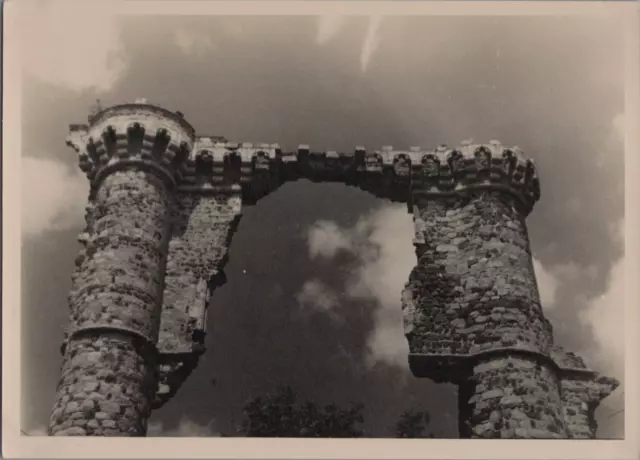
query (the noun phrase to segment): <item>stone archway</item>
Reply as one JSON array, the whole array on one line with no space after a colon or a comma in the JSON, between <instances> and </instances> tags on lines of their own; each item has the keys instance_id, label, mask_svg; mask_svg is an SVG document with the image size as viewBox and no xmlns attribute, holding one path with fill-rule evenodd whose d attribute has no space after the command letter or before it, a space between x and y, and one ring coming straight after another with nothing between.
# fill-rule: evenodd
<instances>
[{"instance_id":1,"label":"stone archway","mask_svg":"<svg viewBox=\"0 0 640 460\"><path fill-rule=\"evenodd\" d=\"M587 369L581 359L554 346L552 328L542 313L525 222L540 194L536 168L517 148L507 148L496 142L424 151L416 147L401 152L388 146L372 153L359 146L352 153L316 152L302 144L296 152L283 152L277 144L234 144L222 138L198 137L182 115L140 101L104 109L90 117L88 125L72 125L68 144L78 152L81 167L91 182L86 229L79 239L85 246L77 260L70 297L70 323L63 346L64 363L50 424L52 435L145 435L149 413L172 397L196 366L204 348L207 300L225 280L224 270L229 246L245 205L251 205L286 182L304 178L345 183L393 201L406 203L415 223L416 265L401 296L413 375L458 384L461 437L488 438L594 438L593 411L619 383Z\"/></svg>"}]
</instances>

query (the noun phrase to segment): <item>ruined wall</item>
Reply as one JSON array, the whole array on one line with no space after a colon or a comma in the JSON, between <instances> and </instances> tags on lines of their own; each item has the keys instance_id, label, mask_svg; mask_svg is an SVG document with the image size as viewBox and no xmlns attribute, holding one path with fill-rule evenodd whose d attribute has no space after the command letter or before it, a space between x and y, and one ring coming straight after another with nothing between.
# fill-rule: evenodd
<instances>
[{"instance_id":1,"label":"ruined wall","mask_svg":"<svg viewBox=\"0 0 640 460\"><path fill-rule=\"evenodd\" d=\"M158 349L160 354L159 385L154 407L159 407L173 395L197 364L199 355L204 351L207 305L214 289L224 283L223 269L227 259L231 238L238 224L241 214L242 199L236 191L230 189L225 193L208 194L188 192L177 192L172 218L172 239L169 246L163 301L162 318L158 342Z\"/></svg>"},{"instance_id":2,"label":"ruined wall","mask_svg":"<svg viewBox=\"0 0 640 460\"><path fill-rule=\"evenodd\" d=\"M163 351L176 353L192 351L194 342L202 343L197 340L186 342L183 337L172 334L172 330L177 327L187 332L204 331L205 319L205 310L212 278L221 273L228 256L228 251L232 235L236 228L241 214L241 198L237 194L223 195L207 195L188 193L180 193L176 195L172 224L172 238L170 242L166 269L163 314L158 344Z\"/></svg>"}]
</instances>

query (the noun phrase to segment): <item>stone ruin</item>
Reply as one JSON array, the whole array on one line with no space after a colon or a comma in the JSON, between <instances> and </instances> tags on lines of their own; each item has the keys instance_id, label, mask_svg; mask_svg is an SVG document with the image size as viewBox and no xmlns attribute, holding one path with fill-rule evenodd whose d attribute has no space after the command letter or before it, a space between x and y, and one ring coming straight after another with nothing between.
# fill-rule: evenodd
<instances>
[{"instance_id":1,"label":"stone ruin","mask_svg":"<svg viewBox=\"0 0 640 460\"><path fill-rule=\"evenodd\" d=\"M149 414L171 398L197 365L203 352L208 301L225 281L224 269L231 239L244 209L287 182L304 178L315 182L332 181L358 187L384 199L405 203L414 220L416 264L401 294L410 368L415 376L458 385L460 437L467 438L595 438L596 426L594 413L600 402L618 386L618 382L588 369L582 359L554 345L552 327L541 308L525 220L541 194L535 164L516 147L505 147L495 140L481 146L468 143L455 148L393 150L389 145L373 152L357 146L353 152L315 151L303 144L294 152L283 151L278 144L231 143L222 137L198 136L182 114L140 101L99 109L89 117L88 124L71 125L67 144L77 152L80 166L91 183L85 228L78 239L84 246L77 260L69 297L70 321L62 347L64 359L49 427L50 435L103 436L145 436Z\"/></svg>"}]
</instances>

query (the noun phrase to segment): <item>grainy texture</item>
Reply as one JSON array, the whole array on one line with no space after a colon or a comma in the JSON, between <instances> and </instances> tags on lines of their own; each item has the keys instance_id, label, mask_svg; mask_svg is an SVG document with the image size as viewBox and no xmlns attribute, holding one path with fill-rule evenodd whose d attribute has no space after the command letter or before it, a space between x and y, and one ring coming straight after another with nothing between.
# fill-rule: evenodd
<instances>
[{"instance_id":1,"label":"grainy texture","mask_svg":"<svg viewBox=\"0 0 640 460\"><path fill-rule=\"evenodd\" d=\"M170 216L175 182L193 141L193 129L180 117L165 110L146 105L131 104L107 109L90 119L91 126L73 126L69 142L78 152L81 167L92 183L86 218L86 228L78 240L85 245L77 259L69 298L70 323L65 335L63 367L48 431L57 435L85 435L138 436L146 434L146 423L157 386L157 344L160 321L164 273L170 232Z\"/></svg>"},{"instance_id":2,"label":"grainy texture","mask_svg":"<svg viewBox=\"0 0 640 460\"><path fill-rule=\"evenodd\" d=\"M432 200L418 200L414 205L417 264L404 291L405 329L412 355L457 355L464 364L447 366L439 371L446 378L459 384L460 433L462 437L487 438L543 438L566 437L558 379L554 370L525 359L498 356L482 358L469 374L468 367L473 365L472 357L491 351L507 349L546 354L553 340L551 326L542 314L524 220L511 196L498 192L485 191Z\"/></svg>"},{"instance_id":3,"label":"grainy texture","mask_svg":"<svg viewBox=\"0 0 640 460\"><path fill-rule=\"evenodd\" d=\"M577 439L592 439L596 437L597 423L595 417L595 411L599 403L616 389L619 384L616 380L600 375L588 369L583 360L573 353L565 351L561 348L556 346L551 350L551 357L560 368L561 382L561 392L564 410L564 417L569 437Z\"/></svg>"},{"instance_id":4,"label":"grainy texture","mask_svg":"<svg viewBox=\"0 0 640 460\"><path fill-rule=\"evenodd\" d=\"M160 302L168 226L169 194L163 181L151 173L133 170L115 171L105 178L95 195L88 218L86 245L78 260L70 298L71 316L62 374L50 427L51 433L68 435L85 434L105 434L144 435L144 423L150 412L150 402L155 390L155 352L132 346L135 339L152 345L157 341L160 316ZM115 330L123 332L116 339L110 339L90 332L96 330ZM87 410L97 401L111 409L94 411ZM95 388L91 394L78 390L77 382ZM73 421L73 430L62 429ZM117 394L117 402L111 396Z\"/></svg>"},{"instance_id":5,"label":"grainy texture","mask_svg":"<svg viewBox=\"0 0 640 460\"><path fill-rule=\"evenodd\" d=\"M511 356L502 358L493 358L482 360L474 366L472 374L460 390L461 394L470 395L468 400L461 399L459 410L464 417L460 428L462 437L481 438L567 438L566 434L558 383L558 379L554 370L534 360Z\"/></svg>"},{"instance_id":6,"label":"grainy texture","mask_svg":"<svg viewBox=\"0 0 640 460\"><path fill-rule=\"evenodd\" d=\"M221 195L177 193L172 219L172 239L169 245L162 315L158 344L162 364L159 369L159 384L155 407L160 406L174 394L196 365L198 355L203 352L206 327L206 310L209 299L214 289L224 280L223 269L226 262L231 238L240 218L242 199L237 194Z\"/></svg>"},{"instance_id":7,"label":"grainy texture","mask_svg":"<svg viewBox=\"0 0 640 460\"><path fill-rule=\"evenodd\" d=\"M99 436L143 436L146 432L146 421L149 415L151 399L155 391L155 378L149 371L155 369L153 349L145 349L145 342L134 335L111 332L87 333L71 340L67 347L56 399L50 421L50 435Z\"/></svg>"},{"instance_id":8,"label":"grainy texture","mask_svg":"<svg viewBox=\"0 0 640 460\"><path fill-rule=\"evenodd\" d=\"M542 314L524 221L508 196L485 192L469 196L417 202L414 207L414 217L417 229L416 238L425 242L417 245L418 263L411 273L404 295L405 325L411 353L422 354L473 354L491 349L508 347L536 351L546 351L552 339L550 325Z\"/></svg>"},{"instance_id":9,"label":"grainy texture","mask_svg":"<svg viewBox=\"0 0 640 460\"><path fill-rule=\"evenodd\" d=\"M163 182L151 173L133 170L115 171L105 178L92 203L91 226L85 249L77 260L78 268L73 277L73 286L70 295L71 319L70 334L82 329L100 327L115 327L133 332L152 342L156 342L159 317L158 302L162 287L163 270L162 261L166 250L169 200L170 196Z\"/></svg>"},{"instance_id":10,"label":"grainy texture","mask_svg":"<svg viewBox=\"0 0 640 460\"><path fill-rule=\"evenodd\" d=\"M158 347L162 352L172 353L191 352L196 342L190 337L194 331L204 332L206 307L212 278L222 271L226 261L230 242L240 216L241 208L241 197L237 196L188 194L182 193L177 195L172 220L172 238L169 244L168 258L166 268L163 310Z\"/></svg>"},{"instance_id":11,"label":"grainy texture","mask_svg":"<svg viewBox=\"0 0 640 460\"><path fill-rule=\"evenodd\" d=\"M92 186L85 231L78 239L86 245L77 260L70 300L71 318L65 341L64 364L49 428L54 435L145 435L148 413L171 398L196 366L204 347L207 303L213 291L225 281L223 269L243 204L253 204L287 181L305 178L315 181L335 181L362 188L384 199L406 203L414 218L417 263L402 294L405 331L410 349L409 362L414 375L458 384L461 437L490 438L595 438L594 412L599 402L616 388L619 382L588 370L580 358L553 345L552 327L542 314L525 221L541 193L535 165L517 147L505 148L498 142L425 151L416 146L404 151L387 146L371 153L358 146L353 153L312 151L308 145L299 145L297 152L283 152L277 144L237 144L220 137L198 137L181 115L141 101L111 107L91 116L88 125L71 125L68 140Z\"/></svg>"}]
</instances>

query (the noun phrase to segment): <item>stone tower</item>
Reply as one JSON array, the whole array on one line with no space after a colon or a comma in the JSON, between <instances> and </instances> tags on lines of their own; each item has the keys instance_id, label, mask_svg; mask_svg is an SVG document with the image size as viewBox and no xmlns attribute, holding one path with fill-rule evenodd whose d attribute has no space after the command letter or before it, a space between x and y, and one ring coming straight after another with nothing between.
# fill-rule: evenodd
<instances>
[{"instance_id":1,"label":"stone tower","mask_svg":"<svg viewBox=\"0 0 640 460\"><path fill-rule=\"evenodd\" d=\"M617 382L588 370L581 359L554 346L552 328L542 311L532 260L525 219L540 196L539 183L533 162L525 158L519 148L505 148L493 140L487 145L463 145L455 150L441 147L423 157L423 166L412 182L412 198L417 262L403 293L405 332L410 348L410 366L415 376L458 384L459 424L460 436L464 438L595 438L594 412L599 402L618 386Z\"/></svg>"},{"instance_id":2,"label":"stone tower","mask_svg":"<svg viewBox=\"0 0 640 460\"><path fill-rule=\"evenodd\" d=\"M554 346L551 326L542 313L524 219L540 196L535 166L516 148L505 148L497 142L424 151L416 147L401 152L388 146L372 153L359 146L353 152L315 151L301 144L295 152L283 152L277 144L236 144L218 136L197 136L182 114L139 101L97 110L84 125L71 125L68 144L78 152L80 166L91 183L85 230L78 238L84 247L77 259L69 301L70 322L62 347L64 359L49 428L52 435L145 436L149 413L171 398L196 366L204 348L207 306L216 288L225 282L224 268L231 239L245 205L251 205L286 182L303 178L354 185L388 200L406 203L414 218L417 263L402 294L406 336L410 346L409 362L414 375L459 385L460 437L505 438L594 438L594 412L599 402L619 384L586 368L581 359Z\"/></svg>"}]
</instances>

